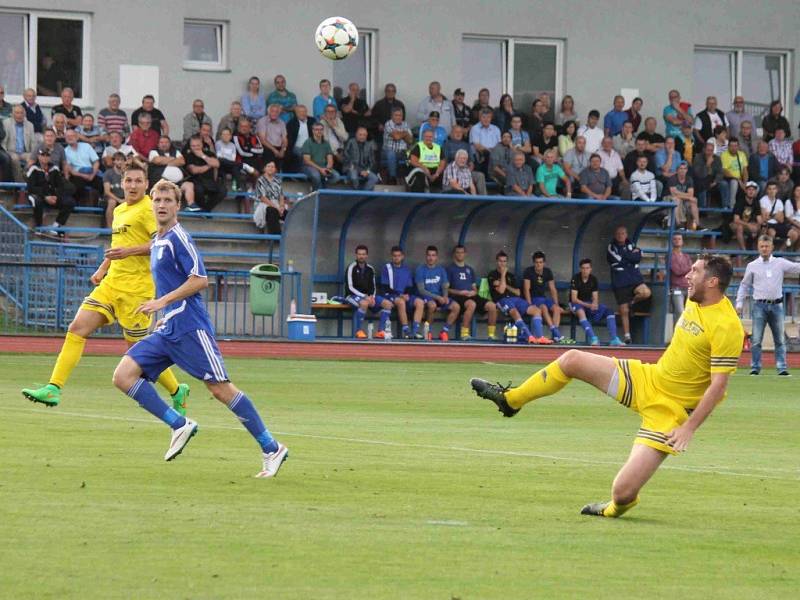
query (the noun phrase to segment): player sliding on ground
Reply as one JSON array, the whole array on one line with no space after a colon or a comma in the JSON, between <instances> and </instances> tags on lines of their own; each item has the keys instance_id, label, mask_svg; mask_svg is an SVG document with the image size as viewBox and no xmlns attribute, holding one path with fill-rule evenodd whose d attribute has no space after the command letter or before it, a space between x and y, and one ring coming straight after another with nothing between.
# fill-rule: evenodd
<instances>
[{"instance_id":1,"label":"player sliding on ground","mask_svg":"<svg viewBox=\"0 0 800 600\"><path fill-rule=\"evenodd\" d=\"M151 268L156 284L157 298L141 304L136 311L148 315L164 310L164 316L153 333L132 347L122 359L113 375L114 385L136 401L146 410L170 426L173 432L165 460L170 461L179 455L198 429L197 423L182 416L161 399L152 384L166 368L175 364L194 377L203 381L214 397L230 409L259 444L263 453L263 468L255 477L273 477L289 454L287 448L273 439L250 399L230 382L214 334L213 328L200 294L208 285L205 268L194 242L177 220L180 201L180 189L174 184L162 179L152 189L152 203L158 227L151 254Z\"/></svg>"},{"instance_id":2,"label":"player sliding on ground","mask_svg":"<svg viewBox=\"0 0 800 600\"><path fill-rule=\"evenodd\" d=\"M639 492L668 455L685 451L696 430L725 396L729 377L735 371L742 348L744 333L734 308L724 294L732 276L732 267L726 258L706 256L696 260L687 276L689 299L677 325L672 342L656 364L646 364L639 361L611 358L573 349L532 376L519 387L506 387L473 378L470 383L478 395L494 402L505 417L513 417L526 404L539 398L557 393L574 378L589 383L641 415L642 422L628 460L614 479L610 501L586 505L582 514L617 518L639 503Z\"/></svg>"},{"instance_id":3,"label":"player sliding on ground","mask_svg":"<svg viewBox=\"0 0 800 600\"><path fill-rule=\"evenodd\" d=\"M111 248L105 251L105 259L90 279L96 287L84 300L69 327L48 384L38 389L23 389L22 394L31 401L51 406L59 405L63 388L82 356L86 339L99 328L119 321L125 339L130 347L148 334L152 324L152 315L135 312L138 306L154 297L155 292L149 258L151 241L156 231L156 224L149 196L146 167L135 161L123 169L122 185L126 200L114 209L112 227ZM189 386L178 382L171 370L166 369L157 380L171 395L174 408L183 415L186 411L186 403L189 393Z\"/></svg>"}]
</instances>

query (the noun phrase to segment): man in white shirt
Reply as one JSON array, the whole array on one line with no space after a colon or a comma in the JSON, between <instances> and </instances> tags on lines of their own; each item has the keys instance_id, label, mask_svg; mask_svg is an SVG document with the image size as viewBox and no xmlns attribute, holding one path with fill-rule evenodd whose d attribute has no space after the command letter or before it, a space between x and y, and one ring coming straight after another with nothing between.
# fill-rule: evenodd
<instances>
[{"instance_id":1,"label":"man in white shirt","mask_svg":"<svg viewBox=\"0 0 800 600\"><path fill-rule=\"evenodd\" d=\"M772 181L766 184L765 195L759 200L759 206L763 221L766 225L768 235L773 238L787 239L790 228L790 224L786 221L784 209L784 203L781 199L777 197L778 187L776 182ZM752 182L748 182L748 187Z\"/></svg>"},{"instance_id":2,"label":"man in white shirt","mask_svg":"<svg viewBox=\"0 0 800 600\"><path fill-rule=\"evenodd\" d=\"M630 181L630 188L632 199L650 202L655 202L658 197L658 191L655 174L648 170L648 157L643 155L638 157L636 163L637 169L631 174Z\"/></svg>"},{"instance_id":3,"label":"man in white shirt","mask_svg":"<svg viewBox=\"0 0 800 600\"><path fill-rule=\"evenodd\" d=\"M596 152L601 158L601 165L608 173L612 181L612 186L614 195L627 198L630 192L628 181L625 175L623 163L619 153L613 147L613 138L609 136L605 136L602 140L600 149Z\"/></svg>"},{"instance_id":4,"label":"man in white shirt","mask_svg":"<svg viewBox=\"0 0 800 600\"><path fill-rule=\"evenodd\" d=\"M597 152L600 149L602 141L605 136L603 128L598 126L600 115L597 110L591 110L588 115L587 124L579 128L577 135L584 137L586 140L586 150L590 155Z\"/></svg>"},{"instance_id":5,"label":"man in white shirt","mask_svg":"<svg viewBox=\"0 0 800 600\"><path fill-rule=\"evenodd\" d=\"M429 84L429 96L425 97L419 104L417 108L417 119L421 123L428 119L431 112L435 111L439 113L439 125L444 128L448 136L455 122L452 102L446 98L441 92L441 86L438 81L434 81Z\"/></svg>"}]
</instances>

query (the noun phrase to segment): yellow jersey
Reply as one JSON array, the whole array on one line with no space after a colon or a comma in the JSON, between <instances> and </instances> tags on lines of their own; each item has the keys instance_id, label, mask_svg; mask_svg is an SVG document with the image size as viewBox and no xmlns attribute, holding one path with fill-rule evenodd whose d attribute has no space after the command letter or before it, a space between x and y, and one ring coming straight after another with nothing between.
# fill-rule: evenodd
<instances>
[{"instance_id":1,"label":"yellow jersey","mask_svg":"<svg viewBox=\"0 0 800 600\"><path fill-rule=\"evenodd\" d=\"M733 373L736 369L743 345L744 331L736 311L727 297L711 306L702 306L688 299L685 309L678 322L670 345L654 367L653 383L660 392L677 401L685 408L692 409L696 407L710 383L712 373Z\"/></svg>"},{"instance_id":2,"label":"yellow jersey","mask_svg":"<svg viewBox=\"0 0 800 600\"><path fill-rule=\"evenodd\" d=\"M132 205L124 202L116 207L113 214L111 248L139 246L149 243L157 231L157 227L150 197L146 194L141 200ZM112 260L104 282L114 288L140 298L147 297L152 298L155 294L155 288L151 273L149 255L131 256L117 260Z\"/></svg>"}]
</instances>

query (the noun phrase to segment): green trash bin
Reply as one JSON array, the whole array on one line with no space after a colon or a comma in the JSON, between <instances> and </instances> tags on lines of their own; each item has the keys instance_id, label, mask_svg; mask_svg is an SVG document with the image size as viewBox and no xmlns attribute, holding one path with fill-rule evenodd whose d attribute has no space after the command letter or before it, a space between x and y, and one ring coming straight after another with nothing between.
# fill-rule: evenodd
<instances>
[{"instance_id":1,"label":"green trash bin","mask_svg":"<svg viewBox=\"0 0 800 600\"><path fill-rule=\"evenodd\" d=\"M251 314L256 315L271 316L275 314L278 303L280 291L281 272L279 266L272 264L261 264L254 266L250 271L249 294Z\"/></svg>"}]
</instances>

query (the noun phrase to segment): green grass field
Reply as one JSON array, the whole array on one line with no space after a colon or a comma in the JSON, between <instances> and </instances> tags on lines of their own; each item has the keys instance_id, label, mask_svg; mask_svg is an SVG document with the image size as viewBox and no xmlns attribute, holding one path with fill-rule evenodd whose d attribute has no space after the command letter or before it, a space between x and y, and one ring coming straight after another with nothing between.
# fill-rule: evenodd
<instances>
[{"instance_id":1,"label":"green grass field","mask_svg":"<svg viewBox=\"0 0 800 600\"><path fill-rule=\"evenodd\" d=\"M46 380L54 357L0 355L0 598L79 598L315 598L483 599L488 598L796 598L800 587L800 473L798 469L800 407L795 380L780 380L771 373L756 379L739 372L732 380L731 395L695 438L686 455L669 459L643 492L641 505L619 521L580 516L584 502L607 499L612 478L628 453L638 417L584 384L572 384L557 396L532 405L514 419L505 419L467 388L470 375L518 381L533 370L526 365L315 362L238 359L227 362L232 378L255 399L273 432L289 446L291 457L275 480L253 479L260 466L258 448L233 416L195 382L189 410L200 423L200 433L174 463L163 462L170 431L109 385L115 358L85 357L69 384L61 407L50 409L24 401L18 388Z\"/></svg>"}]
</instances>

